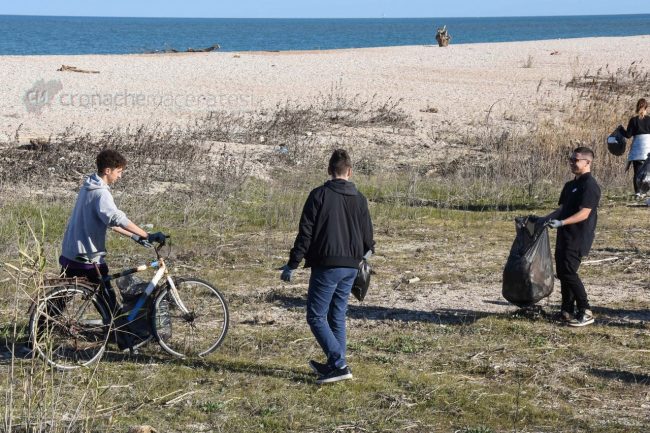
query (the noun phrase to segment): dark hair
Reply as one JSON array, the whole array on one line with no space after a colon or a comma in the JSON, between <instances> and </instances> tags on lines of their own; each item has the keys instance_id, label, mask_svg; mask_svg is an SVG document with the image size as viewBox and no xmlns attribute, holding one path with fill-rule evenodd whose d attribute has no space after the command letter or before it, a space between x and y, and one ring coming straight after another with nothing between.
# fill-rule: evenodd
<instances>
[{"instance_id":1,"label":"dark hair","mask_svg":"<svg viewBox=\"0 0 650 433\"><path fill-rule=\"evenodd\" d=\"M333 176L342 176L346 174L348 169L353 167L352 166L351 160L346 150L342 149L335 149L329 161L328 169L328 173Z\"/></svg>"},{"instance_id":2,"label":"dark hair","mask_svg":"<svg viewBox=\"0 0 650 433\"><path fill-rule=\"evenodd\" d=\"M636 107L636 112L640 117L644 117L645 113L641 114L641 112L647 110L648 106L648 104L645 98L642 98L638 100Z\"/></svg>"},{"instance_id":3,"label":"dark hair","mask_svg":"<svg viewBox=\"0 0 650 433\"><path fill-rule=\"evenodd\" d=\"M592 161L594 158L594 153L591 149L587 147L582 146L575 149L574 149L573 153L579 153L583 155L588 155L591 159Z\"/></svg>"},{"instance_id":4,"label":"dark hair","mask_svg":"<svg viewBox=\"0 0 650 433\"><path fill-rule=\"evenodd\" d=\"M118 152L112 149L105 149L100 152L96 158L97 172L100 175L102 175L105 169L125 168L127 163L126 159Z\"/></svg>"}]
</instances>

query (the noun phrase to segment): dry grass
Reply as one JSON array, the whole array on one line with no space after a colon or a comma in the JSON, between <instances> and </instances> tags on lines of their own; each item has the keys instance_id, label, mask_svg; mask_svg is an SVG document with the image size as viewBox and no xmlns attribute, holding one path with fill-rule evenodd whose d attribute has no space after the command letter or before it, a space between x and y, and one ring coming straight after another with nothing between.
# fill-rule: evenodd
<instances>
[{"instance_id":1,"label":"dry grass","mask_svg":"<svg viewBox=\"0 0 650 433\"><path fill-rule=\"evenodd\" d=\"M218 112L183 131L154 127L90 137L71 133L51 140L51 147L38 151L12 148L1 156L3 206L0 210L0 327L3 347L0 363L4 431L75 432L126 431L129 426L147 424L168 432L396 431L482 433L504 431L643 433L648 425L649 346L650 232L646 208L628 206L619 193L625 179L616 171L622 162L607 157L602 141L613 113L588 114L611 103L597 86L585 84L571 86L585 92L557 124L540 122L531 132L513 132L482 121L480 134L465 133L459 157L398 165L386 157L397 142L412 140L420 147L440 137L423 134L391 101L357 101L354 96L330 96L308 105L292 103L247 118ZM57 253L73 197L50 193L59 182L71 188L90 169L96 148L117 147L133 162L117 192L121 206L136 222L173 234L172 268L179 274L201 276L222 289L230 302L233 325L224 345L205 360L174 361L153 346L134 359L111 351L96 368L66 374L53 372L24 350L27 305L44 273L55 273ZM306 194L323 180L323 156L331 146L348 144L355 137L356 182L370 200L378 245L373 283L367 303L350 305L349 358L356 380L329 387L317 388L305 362L322 357L303 319L307 272L298 270L295 283L281 285L276 268L286 260ZM546 313L525 315L504 303L500 295L501 271L514 234L511 218L522 213L548 213L567 174L565 156L577 143L592 144L597 153L597 176L605 189L592 259L618 258L581 269L599 322L581 331L560 326L550 316L558 307L558 290L542 304ZM109 236L112 269L149 260L147 252L125 239ZM267 154L267 178L251 177L251 166L258 156L222 147L226 142L287 149ZM10 193L20 183L32 181L45 190L43 196L29 198ZM146 194L133 194L134 188L169 183L167 196L151 187ZM46 230L32 235L26 227L40 227L42 213ZM419 276L419 284L405 284L409 276ZM615 79L621 81L635 78L622 72Z\"/></svg>"},{"instance_id":2,"label":"dry grass","mask_svg":"<svg viewBox=\"0 0 650 433\"><path fill-rule=\"evenodd\" d=\"M500 304L499 275L514 232L511 219L517 212L470 212L407 206L397 203L373 204L379 250L374 260L376 273L369 301L362 305L353 302L350 309L350 359L356 381L318 389L306 365L307 359L321 357L304 321L304 296L307 273L299 270L295 284L281 285L275 268L283 261L292 239L302 197L285 201L281 201L283 184L273 184L264 193L244 189L239 207L221 218L233 220L224 235L193 236L200 221L186 218L180 210L171 210L163 216L177 243L172 260L182 273L201 275L225 290L233 313L233 327L224 346L202 362L172 360L153 346L134 359L112 352L93 370L65 374L49 372L37 359L12 359L16 366L4 390L14 389L14 423L25 423L22 402L45 390L56 390L56 396L41 401L44 421L56 420L62 431L125 431L129 425L150 424L163 431L321 431L346 430L393 431L406 428L416 431L508 431L516 424L518 431L581 431L604 432L642 432L647 419L643 411L630 409L646 400L648 380L647 348L649 343L647 290L650 226L634 224L648 212L640 208L626 208L619 202L603 208L594 259L618 255L619 261L582 269L599 320L596 326L577 331L560 326L549 317L511 315L517 309ZM110 238L114 268L145 260L146 253L120 239ZM4 325L24 325L24 318L11 318L12 304L5 302L2 308ZM81 405L80 422L72 423L66 416L72 403ZM2 283L3 300L13 299L14 285ZM414 285L399 284L405 275L417 275L422 281ZM557 296L543 306L551 314L558 307ZM47 378L39 388L28 384L42 376ZM259 220L262 213L278 214L277 219ZM224 244L218 251L205 246L214 243ZM627 289L611 291L623 282ZM367 180L357 179L364 189Z\"/></svg>"}]
</instances>

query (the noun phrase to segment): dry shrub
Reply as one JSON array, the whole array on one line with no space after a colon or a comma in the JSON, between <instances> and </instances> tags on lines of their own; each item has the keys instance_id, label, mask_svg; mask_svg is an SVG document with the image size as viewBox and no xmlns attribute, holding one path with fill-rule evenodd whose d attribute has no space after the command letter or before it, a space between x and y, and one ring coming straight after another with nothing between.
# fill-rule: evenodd
<instances>
[{"instance_id":1,"label":"dry shrub","mask_svg":"<svg viewBox=\"0 0 650 433\"><path fill-rule=\"evenodd\" d=\"M588 70L581 74L576 75L566 83L566 88L573 88L581 90L579 95L582 99L585 97L592 100L601 100L608 103L619 100L620 97L629 97L646 95L650 84L650 72L643 69L640 62L634 60L627 68L621 67L614 71L610 71L608 66L599 69L594 72Z\"/></svg>"},{"instance_id":2,"label":"dry shrub","mask_svg":"<svg viewBox=\"0 0 650 433\"><path fill-rule=\"evenodd\" d=\"M339 84L331 87L330 92L319 94L312 102L306 103L289 100L277 105L271 113L258 118L253 129L253 139L269 145L278 146L281 161L296 165L309 166L320 159L322 152L327 145L322 145L315 139L317 132L326 131L331 135L336 127L349 128L380 128L384 127L403 128L412 128L413 124L409 117L401 107L402 100L395 100L391 98L382 99L375 95L368 99L358 94L350 96Z\"/></svg>"},{"instance_id":3,"label":"dry shrub","mask_svg":"<svg viewBox=\"0 0 650 433\"><path fill-rule=\"evenodd\" d=\"M628 67L610 71L606 66L593 73L588 71L575 77L566 84L567 88L577 89L573 99L565 108L567 115L557 133L570 138L576 143L583 144L591 147L596 155L595 173L598 178L606 187L620 187L631 182L624 170L626 163L625 156L617 157L610 154L607 149L606 138L620 123L627 127L627 120L634 115L634 110L637 100L650 94L650 73L635 61Z\"/></svg>"},{"instance_id":4,"label":"dry shrub","mask_svg":"<svg viewBox=\"0 0 650 433\"><path fill-rule=\"evenodd\" d=\"M42 290L46 267L45 248L45 222L41 219L41 227L33 227L26 223L26 233L17 234L19 254L13 262L0 265L0 294L4 300L0 313L3 345L2 350L9 350L12 355L10 362L2 367L7 373L3 378L5 392L0 395L0 404L4 410L0 432L12 433L21 432L29 433L40 432L56 433L100 431L106 427L106 420L97 410L102 404L100 384L101 377L97 372L97 366L65 373L53 371L35 352L29 350L27 316L30 305Z\"/></svg>"},{"instance_id":5,"label":"dry shrub","mask_svg":"<svg viewBox=\"0 0 650 433\"><path fill-rule=\"evenodd\" d=\"M587 72L576 76L566 84L566 88L575 92L570 101L563 106L557 107L560 117L556 119L540 119L534 129L526 133L513 132L509 129L487 125L476 133L465 139L465 145L479 151L437 165L437 175L443 179L475 185L485 198L491 195L495 201L503 198L504 191L519 191L529 199L545 199L556 193L556 189L571 176L567 160L573 149L580 146L590 147L595 152L594 174L605 189L625 188L630 181L625 171L626 158L611 155L607 149L606 138L620 123L626 123L638 98L650 94L649 72L644 71L636 61L628 67L610 71L606 68L598 70L595 74ZM471 191L466 191L464 195L472 195Z\"/></svg>"},{"instance_id":6,"label":"dry shrub","mask_svg":"<svg viewBox=\"0 0 650 433\"><path fill-rule=\"evenodd\" d=\"M136 174L122 178L124 187L145 192L160 192L160 188L188 192L209 193L212 197L230 194L240 186L248 174L246 154L236 155L223 146L200 137L190 128L163 127L160 123L148 126L115 128L96 135L82 132L72 126L60 134L50 138L47 143L35 149L29 146L19 146L8 149L0 162L0 183L6 185L21 183L44 186L61 181L79 182L95 165L95 158L100 149L113 148L124 154L128 162L128 170Z\"/></svg>"}]
</instances>

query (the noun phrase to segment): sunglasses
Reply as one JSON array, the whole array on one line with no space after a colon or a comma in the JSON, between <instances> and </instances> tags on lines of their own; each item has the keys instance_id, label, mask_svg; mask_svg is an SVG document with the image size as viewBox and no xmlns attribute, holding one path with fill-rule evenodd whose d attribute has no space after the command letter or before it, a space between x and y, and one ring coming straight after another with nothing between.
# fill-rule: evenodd
<instances>
[{"instance_id":1,"label":"sunglasses","mask_svg":"<svg viewBox=\"0 0 650 433\"><path fill-rule=\"evenodd\" d=\"M569 157L568 160L571 164L576 164L578 160L579 161L587 161L589 160L585 158L581 158Z\"/></svg>"}]
</instances>

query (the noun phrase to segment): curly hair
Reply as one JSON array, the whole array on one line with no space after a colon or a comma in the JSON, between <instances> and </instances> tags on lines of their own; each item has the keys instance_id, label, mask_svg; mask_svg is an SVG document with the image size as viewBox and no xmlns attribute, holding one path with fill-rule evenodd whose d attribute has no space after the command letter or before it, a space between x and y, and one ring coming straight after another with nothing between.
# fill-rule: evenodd
<instances>
[{"instance_id":1,"label":"curly hair","mask_svg":"<svg viewBox=\"0 0 650 433\"><path fill-rule=\"evenodd\" d=\"M96 159L97 170L98 174L102 175L105 169L125 168L127 163L125 157L115 150L111 149L106 149L101 151L98 155Z\"/></svg>"}]
</instances>

